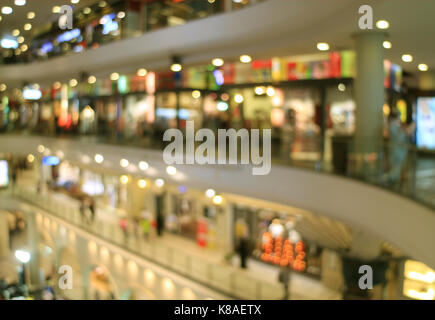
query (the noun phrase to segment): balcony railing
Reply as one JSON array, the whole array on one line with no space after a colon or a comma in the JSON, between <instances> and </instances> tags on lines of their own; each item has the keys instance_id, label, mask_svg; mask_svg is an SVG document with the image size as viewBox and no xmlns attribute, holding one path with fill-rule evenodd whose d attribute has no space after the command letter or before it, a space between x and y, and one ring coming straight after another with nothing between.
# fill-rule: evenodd
<instances>
[{"instance_id":1,"label":"balcony railing","mask_svg":"<svg viewBox=\"0 0 435 320\"><path fill-rule=\"evenodd\" d=\"M27 188L16 186L13 191L16 196L37 206L54 216L86 231L100 238L105 241L123 248L158 265L182 275L187 278L193 280L228 296L239 299L280 299L283 293L282 287L278 282L272 283L255 278L239 269L222 263L212 263L203 258L178 249L157 241L141 239L126 236L116 222L101 219L91 224L84 222L79 211L80 203L70 198L68 201L57 199L50 194L39 194Z\"/></svg>"},{"instance_id":2,"label":"balcony railing","mask_svg":"<svg viewBox=\"0 0 435 320\"><path fill-rule=\"evenodd\" d=\"M316 136L314 137L304 137L298 144L299 150L295 150L293 139L277 138L272 137L271 153L272 157L272 164L288 166L312 170L320 173L333 174L353 179L374 185L409 198L435 210L435 152L427 150L421 150L412 144L399 144L390 142L386 140L373 144L355 144L351 136L341 136L324 137ZM91 143L106 143L125 146L132 146L157 150L163 150L167 143L162 141L163 131L154 130L128 136L122 134L111 134L104 129L101 134L85 135L71 133L60 133L47 135L60 138L79 139ZM40 133L25 131L14 130L13 133L40 135ZM240 145L238 145L238 163L240 163ZM195 142L195 146L200 144Z\"/></svg>"}]
</instances>

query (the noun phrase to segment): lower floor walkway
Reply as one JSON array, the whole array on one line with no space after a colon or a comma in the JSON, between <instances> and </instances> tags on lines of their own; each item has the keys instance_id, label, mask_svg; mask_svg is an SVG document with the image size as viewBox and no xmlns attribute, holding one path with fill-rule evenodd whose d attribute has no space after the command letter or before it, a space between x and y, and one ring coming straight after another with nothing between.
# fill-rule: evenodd
<instances>
[{"instance_id":1,"label":"lower floor walkway","mask_svg":"<svg viewBox=\"0 0 435 320\"><path fill-rule=\"evenodd\" d=\"M198 273L193 276L213 289L215 285L219 289L224 289L225 281L219 284L216 278L225 277L229 274L240 282L240 292L236 292L235 296L241 298L260 298L256 292L261 287L261 298L269 298L278 299L282 297L282 286L278 280L279 268L253 259L248 260L248 269L239 268L239 259L236 255L229 261L223 258L229 253L215 248L203 248L198 246L195 241L174 234L164 233L162 237L153 236L148 239L129 234L126 238L122 232L116 217L105 211L108 209L97 207L95 221L91 224L82 220L78 211L79 205L78 201L62 193L47 191L41 195L36 193L36 183L30 172L20 172L15 188L21 197L43 206L48 206L55 213L62 211L62 218L71 220L84 229L94 231L110 238L119 244L138 251L143 254L144 258L150 258L164 265L168 265L172 270L179 271L182 276L194 270ZM300 273L292 272L290 284L290 299L341 299L341 293L326 287L321 281ZM220 276L213 276L214 280L210 280L208 276L211 273ZM184 268L188 265L189 269Z\"/></svg>"}]
</instances>

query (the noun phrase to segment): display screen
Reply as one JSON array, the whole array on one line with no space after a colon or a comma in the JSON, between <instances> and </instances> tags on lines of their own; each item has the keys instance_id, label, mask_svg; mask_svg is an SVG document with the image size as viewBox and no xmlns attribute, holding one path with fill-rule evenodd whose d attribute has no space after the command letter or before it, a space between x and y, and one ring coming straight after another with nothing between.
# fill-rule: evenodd
<instances>
[{"instance_id":1,"label":"display screen","mask_svg":"<svg viewBox=\"0 0 435 320\"><path fill-rule=\"evenodd\" d=\"M9 184L9 179L8 166L8 162L5 160L0 160L0 188L7 187Z\"/></svg>"},{"instance_id":2,"label":"display screen","mask_svg":"<svg viewBox=\"0 0 435 320\"><path fill-rule=\"evenodd\" d=\"M419 148L430 149L435 150L435 97L425 97L423 98L418 98L417 103L417 141L417 145Z\"/></svg>"}]
</instances>

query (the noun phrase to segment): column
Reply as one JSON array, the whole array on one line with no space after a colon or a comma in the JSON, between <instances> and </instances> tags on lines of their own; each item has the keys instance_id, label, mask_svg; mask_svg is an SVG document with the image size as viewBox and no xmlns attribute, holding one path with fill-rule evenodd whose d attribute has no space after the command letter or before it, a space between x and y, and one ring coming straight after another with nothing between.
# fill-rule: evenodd
<instances>
[{"instance_id":1,"label":"column","mask_svg":"<svg viewBox=\"0 0 435 320\"><path fill-rule=\"evenodd\" d=\"M428 71L424 72L420 72L419 75L419 89L422 90L435 90L435 72L433 71Z\"/></svg>"},{"instance_id":2,"label":"column","mask_svg":"<svg viewBox=\"0 0 435 320\"><path fill-rule=\"evenodd\" d=\"M4 258L8 258L10 255L10 246L9 229L7 217L7 212L0 212L0 259Z\"/></svg>"},{"instance_id":3,"label":"column","mask_svg":"<svg viewBox=\"0 0 435 320\"><path fill-rule=\"evenodd\" d=\"M356 127L355 138L356 150L360 153L368 153L377 151L382 141L383 118L384 90L384 53L383 42L385 37L385 33L380 31L365 31L354 35L355 40L356 62L355 96L356 100Z\"/></svg>"},{"instance_id":4,"label":"column","mask_svg":"<svg viewBox=\"0 0 435 320\"><path fill-rule=\"evenodd\" d=\"M37 225L35 213L29 212L26 216L27 222L28 244L29 250L31 254L31 258L28 264L30 279L29 283L33 286L38 287L41 283L40 263L39 259L38 240L39 236L38 235Z\"/></svg>"}]
</instances>

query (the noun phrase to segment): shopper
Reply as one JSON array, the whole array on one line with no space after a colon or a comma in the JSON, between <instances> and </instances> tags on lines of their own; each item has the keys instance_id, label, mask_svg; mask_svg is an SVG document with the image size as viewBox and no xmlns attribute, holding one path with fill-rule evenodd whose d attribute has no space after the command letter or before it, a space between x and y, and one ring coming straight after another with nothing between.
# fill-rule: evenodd
<instances>
[{"instance_id":1,"label":"shopper","mask_svg":"<svg viewBox=\"0 0 435 320\"><path fill-rule=\"evenodd\" d=\"M162 236L163 235L164 223L164 219L165 221L163 214L159 213L158 212L156 219L156 224L157 234L158 236Z\"/></svg>"},{"instance_id":2,"label":"shopper","mask_svg":"<svg viewBox=\"0 0 435 320\"><path fill-rule=\"evenodd\" d=\"M249 240L245 237L244 237L239 240L238 250L240 258L240 266L242 269L246 269L247 267L247 261L249 253Z\"/></svg>"},{"instance_id":3,"label":"shopper","mask_svg":"<svg viewBox=\"0 0 435 320\"><path fill-rule=\"evenodd\" d=\"M85 211L86 211L84 198L80 198L80 204L79 208L80 216L82 223L86 221Z\"/></svg>"},{"instance_id":4,"label":"shopper","mask_svg":"<svg viewBox=\"0 0 435 320\"><path fill-rule=\"evenodd\" d=\"M91 223L93 223L95 218L96 209L95 200L92 198L90 198L89 204L90 218L91 219L89 219Z\"/></svg>"},{"instance_id":5,"label":"shopper","mask_svg":"<svg viewBox=\"0 0 435 320\"><path fill-rule=\"evenodd\" d=\"M387 175L387 183L392 186L396 186L400 181L403 166L407 158L410 140L410 136L414 133L415 129L415 122L408 125L402 125L400 118L400 113L392 113L390 118L389 129L389 171Z\"/></svg>"},{"instance_id":6,"label":"shopper","mask_svg":"<svg viewBox=\"0 0 435 320\"><path fill-rule=\"evenodd\" d=\"M15 187L17 178L17 167L15 166L12 167L12 171L11 175L13 187Z\"/></svg>"},{"instance_id":7,"label":"shopper","mask_svg":"<svg viewBox=\"0 0 435 320\"><path fill-rule=\"evenodd\" d=\"M145 217L141 219L140 225L142 229L143 235L146 240L148 240L150 231L151 224L149 219Z\"/></svg>"},{"instance_id":8,"label":"shopper","mask_svg":"<svg viewBox=\"0 0 435 320\"><path fill-rule=\"evenodd\" d=\"M124 217L122 217L119 222L119 225L124 235L124 240L127 241L128 239L128 226L127 219Z\"/></svg>"},{"instance_id":9,"label":"shopper","mask_svg":"<svg viewBox=\"0 0 435 320\"><path fill-rule=\"evenodd\" d=\"M240 267L244 269L247 268L247 261L249 253L249 229L245 219L241 218L240 218L236 221L235 226L235 231L236 239L237 243L236 252L238 252L240 259Z\"/></svg>"},{"instance_id":10,"label":"shopper","mask_svg":"<svg viewBox=\"0 0 435 320\"><path fill-rule=\"evenodd\" d=\"M281 267L278 278L279 282L283 284L284 293L283 300L288 300L289 298L289 292L290 274L290 269L286 266L282 266L284 267Z\"/></svg>"}]
</instances>

